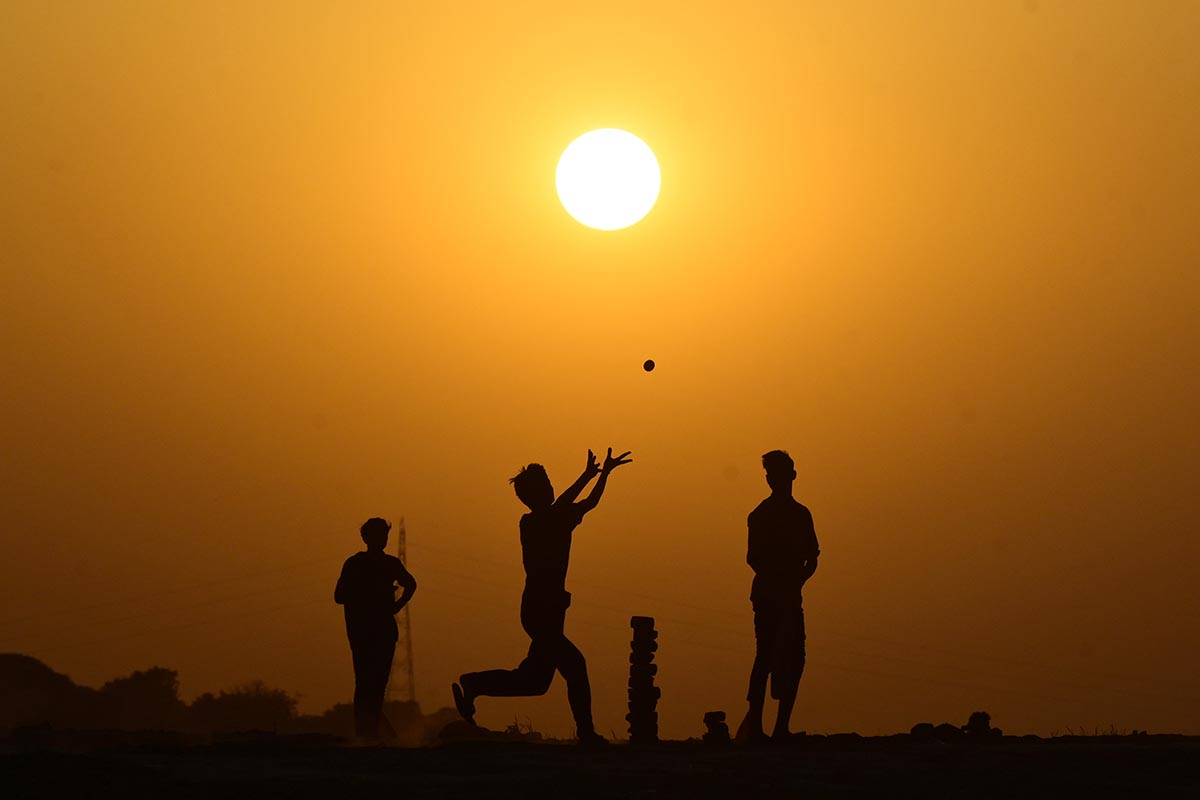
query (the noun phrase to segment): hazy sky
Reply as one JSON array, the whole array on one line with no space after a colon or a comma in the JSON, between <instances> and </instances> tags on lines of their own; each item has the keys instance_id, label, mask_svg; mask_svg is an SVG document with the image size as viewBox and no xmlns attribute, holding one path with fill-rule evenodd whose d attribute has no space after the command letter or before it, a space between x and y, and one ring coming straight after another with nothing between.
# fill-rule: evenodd
<instances>
[{"instance_id":1,"label":"hazy sky","mask_svg":"<svg viewBox=\"0 0 1200 800\"><path fill-rule=\"evenodd\" d=\"M753 649L744 517L767 492L757 459L768 448L790 449L823 546L820 570L806 589L810 656L793 725L811 731L894 732L987 709L1006 731L1044 733L1096 726L1200 733L1197 522L1200 364L1200 4L1187 2L605 3L68 2L9 0L0 7L0 595L0 651L28 652L86 684L159 663L179 670L186 698L256 678L300 693L307 712L350 698L353 676L333 584L366 516L408 519L418 697L426 709L449 704L449 683L463 671L516 665L528 645L518 623L520 505L505 480L527 461L543 461L560 489L579 473L587 447L633 449L635 463L615 474L603 503L575 534L568 629L590 662L599 730L623 732L630 613L658 617L662 733L698 736L704 710L741 712ZM554 194L554 164L571 139L596 127L628 128L656 150L663 174L659 204L641 224L613 234L586 229L566 215ZM521 716L552 735L571 731L561 680L544 699L481 700L481 722L494 727Z\"/></svg>"}]
</instances>

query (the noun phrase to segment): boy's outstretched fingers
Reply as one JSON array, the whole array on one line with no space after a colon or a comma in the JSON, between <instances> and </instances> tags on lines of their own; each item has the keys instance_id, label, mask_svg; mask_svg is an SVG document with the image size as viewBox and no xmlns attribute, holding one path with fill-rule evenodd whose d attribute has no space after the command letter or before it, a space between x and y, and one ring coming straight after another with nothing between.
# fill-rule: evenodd
<instances>
[{"instance_id":1,"label":"boy's outstretched fingers","mask_svg":"<svg viewBox=\"0 0 1200 800\"><path fill-rule=\"evenodd\" d=\"M628 457L632 451L626 451L618 456L613 457L612 448L610 447L607 452L604 467L604 471L610 471L615 468L624 464L631 463L632 459Z\"/></svg>"}]
</instances>

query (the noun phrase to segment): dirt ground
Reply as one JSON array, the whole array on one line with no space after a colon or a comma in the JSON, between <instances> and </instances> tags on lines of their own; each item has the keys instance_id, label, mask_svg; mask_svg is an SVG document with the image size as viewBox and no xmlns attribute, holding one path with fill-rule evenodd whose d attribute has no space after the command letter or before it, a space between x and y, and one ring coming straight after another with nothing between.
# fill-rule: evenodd
<instances>
[{"instance_id":1,"label":"dirt ground","mask_svg":"<svg viewBox=\"0 0 1200 800\"><path fill-rule=\"evenodd\" d=\"M343 797L434 798L583 798L912 797L1011 798L1200 797L1200 737L1160 736L1118 737L1005 738L985 743L918 741L906 736L863 738L851 735L805 738L784 746L745 748L706 746L697 741L667 742L645 749L618 743L596 751L561 743L463 742L419 749L351 746L326 739L272 737L204 744L165 739L139 742L122 737L52 742L8 742L0 752L0 785L6 798L46 797L287 798Z\"/></svg>"}]
</instances>

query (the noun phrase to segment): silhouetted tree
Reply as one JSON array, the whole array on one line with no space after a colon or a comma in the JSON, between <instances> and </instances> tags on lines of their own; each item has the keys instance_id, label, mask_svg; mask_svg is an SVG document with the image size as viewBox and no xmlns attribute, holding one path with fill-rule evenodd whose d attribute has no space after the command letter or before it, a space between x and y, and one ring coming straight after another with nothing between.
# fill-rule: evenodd
<instances>
[{"instance_id":1,"label":"silhouetted tree","mask_svg":"<svg viewBox=\"0 0 1200 800\"><path fill-rule=\"evenodd\" d=\"M104 684L99 691L99 711L102 726L130 730L158 729L163 730L179 728L184 719L185 707L178 695L178 676L177 671L157 666L143 671L136 671L125 677L115 679Z\"/></svg>"},{"instance_id":2,"label":"silhouetted tree","mask_svg":"<svg viewBox=\"0 0 1200 800\"><path fill-rule=\"evenodd\" d=\"M211 733L227 733L252 730L275 731L286 729L295 718L298 698L283 690L270 688L261 681L256 680L217 695L206 693L197 698L190 707L191 720L194 727Z\"/></svg>"},{"instance_id":3,"label":"silhouetted tree","mask_svg":"<svg viewBox=\"0 0 1200 800\"><path fill-rule=\"evenodd\" d=\"M17 727L29 725L49 725L60 728L87 727L97 724L96 691L88 687L78 686L67 676L56 672L37 659L30 656L13 653L0 654L0 732L7 732Z\"/></svg>"}]
</instances>

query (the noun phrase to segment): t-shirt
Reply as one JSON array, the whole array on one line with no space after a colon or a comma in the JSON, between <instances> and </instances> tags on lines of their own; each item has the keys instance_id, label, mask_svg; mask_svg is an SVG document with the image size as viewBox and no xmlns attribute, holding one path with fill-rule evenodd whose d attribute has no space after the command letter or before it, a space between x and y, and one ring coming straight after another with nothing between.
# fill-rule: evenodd
<instances>
[{"instance_id":1,"label":"t-shirt","mask_svg":"<svg viewBox=\"0 0 1200 800\"><path fill-rule=\"evenodd\" d=\"M819 556L819 547L811 514L806 507L791 497L779 497L772 495L761 502L748 517L748 547L747 562L755 572L751 593L752 602L781 602L790 597L799 602L803 576L807 573L807 565Z\"/></svg>"},{"instance_id":2,"label":"t-shirt","mask_svg":"<svg viewBox=\"0 0 1200 800\"><path fill-rule=\"evenodd\" d=\"M355 554L345 561L335 591L335 600L343 604L348 638L352 641L366 639L393 640L399 638L395 617L395 583L409 581L409 574L399 558L382 552L363 551Z\"/></svg>"},{"instance_id":3,"label":"t-shirt","mask_svg":"<svg viewBox=\"0 0 1200 800\"><path fill-rule=\"evenodd\" d=\"M553 596L564 592L573 530L582 522L583 513L578 504L566 504L524 514L520 521L520 538L526 578L526 592Z\"/></svg>"}]
</instances>

